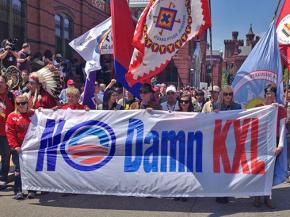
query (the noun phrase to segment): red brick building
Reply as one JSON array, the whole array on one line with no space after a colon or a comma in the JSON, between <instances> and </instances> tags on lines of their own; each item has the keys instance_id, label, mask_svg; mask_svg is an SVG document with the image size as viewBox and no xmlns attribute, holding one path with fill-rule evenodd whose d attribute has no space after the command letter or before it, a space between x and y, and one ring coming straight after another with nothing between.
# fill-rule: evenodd
<instances>
[{"instance_id":1,"label":"red brick building","mask_svg":"<svg viewBox=\"0 0 290 217\"><path fill-rule=\"evenodd\" d=\"M260 37L255 35L253 32L252 26L251 24L249 31L246 35L246 45L244 45L244 40L238 39L238 32L232 32L232 39L230 40L225 40L224 42L225 46L224 53L224 61L223 66L225 70L228 74L228 84L231 84L237 71L238 71L242 64L258 41L259 41Z\"/></svg>"},{"instance_id":2,"label":"red brick building","mask_svg":"<svg viewBox=\"0 0 290 217\"><path fill-rule=\"evenodd\" d=\"M54 53L58 52L67 57L72 57L72 51L68 44L72 39L80 35L110 16L110 11L109 4L102 0L0 0L0 39L1 41L6 38L19 38L18 48L24 40L30 43L32 52L43 52L48 49Z\"/></svg>"},{"instance_id":3,"label":"red brick building","mask_svg":"<svg viewBox=\"0 0 290 217\"><path fill-rule=\"evenodd\" d=\"M71 40L77 37L102 21L110 16L109 0L0 0L0 41L7 38L19 38L17 45L18 49L25 40L30 43L32 53L40 52L43 54L45 50L49 50L53 53L60 53L65 57L69 58L76 54L72 50L68 44ZM195 60L197 60L205 62L206 38L205 34L199 47L194 41L188 42L184 47L180 49L178 53L173 59L166 69L158 77L159 82L173 83L181 86L194 84L199 86L199 81L206 81L206 76L205 71L200 68L201 64L195 64ZM149 0L130 0L130 5L132 10L132 14L136 22ZM112 63L110 57L106 57L106 62L112 77ZM200 48L195 57L193 55L196 51L196 47ZM203 58L195 58L201 54ZM205 63L201 66L205 69Z\"/></svg>"}]
</instances>

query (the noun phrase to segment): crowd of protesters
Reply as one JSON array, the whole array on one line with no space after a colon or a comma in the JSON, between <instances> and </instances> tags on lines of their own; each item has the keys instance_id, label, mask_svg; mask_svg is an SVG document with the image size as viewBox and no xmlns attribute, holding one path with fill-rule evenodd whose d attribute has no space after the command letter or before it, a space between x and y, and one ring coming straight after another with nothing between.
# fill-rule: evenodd
<instances>
[{"instance_id":1,"label":"crowd of protesters","mask_svg":"<svg viewBox=\"0 0 290 217\"><path fill-rule=\"evenodd\" d=\"M7 187L11 153L15 169L15 182L14 186L15 198L19 200L24 198L21 188L21 180L18 154L21 152L21 147L30 122L30 118L33 114L35 109L40 109L44 108L56 110L57 109L89 110L88 106L82 105L84 76L82 65L75 65L69 68L67 61L63 59L61 54L52 55L51 51L46 51L43 56L39 53L31 56L29 43L24 43L21 50L17 52L12 49L11 45L8 41L0 54L1 66L5 69L11 66L17 67L19 71L19 76L21 80L17 86L11 89L4 70L0 76L0 137L1 167L1 178L0 187L3 189ZM172 112L214 112L241 109L241 105L234 101L233 90L229 85L222 88L217 86L209 87L209 89L199 89L189 86L177 89L176 86L164 83L155 85L149 84L143 84L140 89L140 98L136 98L129 92L125 90L113 79L107 85L101 82L95 82L95 91L93 99L96 105L96 110L121 110L146 109L149 113L153 110L162 110ZM46 66L50 69L56 70L61 80L62 87L60 92L56 97L47 92L39 76L36 72ZM265 89L265 105L274 103L277 90L274 86L267 86ZM215 198L217 203L228 203L228 197ZM280 119L285 118L286 112L279 106L279 115ZM261 201L261 197L255 197L254 206L260 206ZM265 203L268 207L273 208L270 198L266 196ZM28 192L28 198L34 198L36 192ZM279 155L282 147L278 146L275 155Z\"/></svg>"}]
</instances>

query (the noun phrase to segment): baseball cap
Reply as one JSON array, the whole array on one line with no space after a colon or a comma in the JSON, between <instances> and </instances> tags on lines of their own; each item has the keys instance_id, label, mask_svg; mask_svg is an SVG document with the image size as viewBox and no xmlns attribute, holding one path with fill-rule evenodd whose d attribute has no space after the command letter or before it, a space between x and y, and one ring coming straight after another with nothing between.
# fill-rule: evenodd
<instances>
[{"instance_id":1,"label":"baseball cap","mask_svg":"<svg viewBox=\"0 0 290 217\"><path fill-rule=\"evenodd\" d=\"M155 92L160 90L160 86L154 86L153 89Z\"/></svg>"},{"instance_id":2,"label":"baseball cap","mask_svg":"<svg viewBox=\"0 0 290 217\"><path fill-rule=\"evenodd\" d=\"M67 85L74 85L74 81L71 79L70 78L67 82Z\"/></svg>"},{"instance_id":3,"label":"baseball cap","mask_svg":"<svg viewBox=\"0 0 290 217\"><path fill-rule=\"evenodd\" d=\"M58 55L57 53L55 57L58 58L62 58L62 56L59 52Z\"/></svg>"},{"instance_id":4,"label":"baseball cap","mask_svg":"<svg viewBox=\"0 0 290 217\"><path fill-rule=\"evenodd\" d=\"M30 46L29 45L28 43L23 43L22 48L26 48Z\"/></svg>"},{"instance_id":5,"label":"baseball cap","mask_svg":"<svg viewBox=\"0 0 290 217\"><path fill-rule=\"evenodd\" d=\"M166 88L166 93L171 92L172 92L176 93L176 89L175 86L171 85Z\"/></svg>"}]
</instances>

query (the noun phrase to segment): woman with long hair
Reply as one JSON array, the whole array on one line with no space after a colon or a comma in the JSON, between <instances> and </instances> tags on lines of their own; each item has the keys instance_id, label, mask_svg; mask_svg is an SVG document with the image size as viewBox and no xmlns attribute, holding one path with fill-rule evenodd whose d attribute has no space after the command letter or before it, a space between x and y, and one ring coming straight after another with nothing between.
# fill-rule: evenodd
<instances>
[{"instance_id":1,"label":"woman with long hair","mask_svg":"<svg viewBox=\"0 0 290 217\"><path fill-rule=\"evenodd\" d=\"M27 96L20 95L16 97L15 102L15 111L9 114L8 119L7 117L5 129L9 145L12 151L12 159L15 166L15 178L14 187L15 199L19 200L24 199L21 186L21 180L19 160L19 154L21 151L21 147L23 142L30 123L30 118L33 114L33 111L29 109L28 104L28 100ZM28 192L28 198L34 198L35 194L34 192Z\"/></svg>"},{"instance_id":2,"label":"woman with long hair","mask_svg":"<svg viewBox=\"0 0 290 217\"><path fill-rule=\"evenodd\" d=\"M213 111L217 112L220 111L236 110L241 109L241 105L239 104L234 101L234 96L232 87L227 85L222 90L220 94L220 102L213 104ZM229 198L227 197L217 197L216 200L217 203L222 203L224 204L229 202Z\"/></svg>"},{"instance_id":3,"label":"woman with long hair","mask_svg":"<svg viewBox=\"0 0 290 217\"><path fill-rule=\"evenodd\" d=\"M235 102L234 99L233 90L231 86L227 85L222 89L222 90L220 94L220 101L214 104L213 105L213 110L215 111L219 111L236 110L241 109L241 105Z\"/></svg>"},{"instance_id":4,"label":"woman with long hair","mask_svg":"<svg viewBox=\"0 0 290 217\"><path fill-rule=\"evenodd\" d=\"M193 104L191 99L191 95L190 94L185 92L186 93L182 93L180 97L180 100L178 101L180 110L178 111L183 112L193 112Z\"/></svg>"},{"instance_id":5,"label":"woman with long hair","mask_svg":"<svg viewBox=\"0 0 290 217\"><path fill-rule=\"evenodd\" d=\"M122 110L124 109L123 106L117 103L118 95L117 91L114 89L107 89L104 94L103 103L98 106L98 109L101 110Z\"/></svg>"}]
</instances>

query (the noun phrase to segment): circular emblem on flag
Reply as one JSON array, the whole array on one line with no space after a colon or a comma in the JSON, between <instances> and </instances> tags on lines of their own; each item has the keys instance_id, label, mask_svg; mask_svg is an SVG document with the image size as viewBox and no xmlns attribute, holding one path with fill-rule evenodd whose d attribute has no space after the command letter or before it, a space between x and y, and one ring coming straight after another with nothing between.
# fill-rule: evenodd
<instances>
[{"instance_id":1,"label":"circular emblem on flag","mask_svg":"<svg viewBox=\"0 0 290 217\"><path fill-rule=\"evenodd\" d=\"M286 45L290 44L290 14L289 14L283 18L280 22L277 28L277 34L279 43L282 44Z\"/></svg>"},{"instance_id":2,"label":"circular emblem on flag","mask_svg":"<svg viewBox=\"0 0 290 217\"><path fill-rule=\"evenodd\" d=\"M263 105L264 101L264 88L258 88L261 87L265 87L269 84L272 83L276 83L277 79L277 75L275 72L267 70L258 70L249 72L241 71L240 70L240 74L236 75L237 76L234 81L232 85L234 89L234 92L235 100L242 104L246 109L248 109Z\"/></svg>"},{"instance_id":3,"label":"circular emblem on flag","mask_svg":"<svg viewBox=\"0 0 290 217\"><path fill-rule=\"evenodd\" d=\"M152 10L150 10L148 18L145 23L143 31L145 42L146 47L152 50L152 52L163 54L169 53L173 53L184 45L187 41L192 30L191 1L189 0L185 0L183 4L176 4L175 1L168 1L168 5L164 5L160 6L160 4L154 4ZM153 32L151 28L155 28Z\"/></svg>"},{"instance_id":4,"label":"circular emblem on flag","mask_svg":"<svg viewBox=\"0 0 290 217\"><path fill-rule=\"evenodd\" d=\"M66 132L60 148L61 153L65 161L72 167L78 170L85 171L92 171L100 168L106 164L111 160L115 153L115 147L116 139L115 134L112 128L106 124L102 122L95 120L84 122L75 126Z\"/></svg>"}]
</instances>

